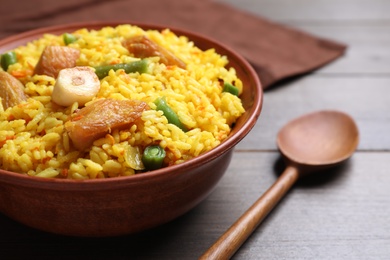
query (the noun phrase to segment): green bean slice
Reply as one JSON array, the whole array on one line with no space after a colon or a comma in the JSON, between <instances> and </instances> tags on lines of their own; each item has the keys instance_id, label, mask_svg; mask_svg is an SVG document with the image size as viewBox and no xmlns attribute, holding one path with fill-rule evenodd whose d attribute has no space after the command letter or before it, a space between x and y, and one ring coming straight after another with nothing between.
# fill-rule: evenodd
<instances>
[{"instance_id":1,"label":"green bean slice","mask_svg":"<svg viewBox=\"0 0 390 260\"><path fill-rule=\"evenodd\" d=\"M1 66L5 72L6 71L7 71L9 66L16 63L17 61L16 53L14 51L10 51L10 52L5 53L1 55Z\"/></svg>"},{"instance_id":2,"label":"green bean slice","mask_svg":"<svg viewBox=\"0 0 390 260\"><path fill-rule=\"evenodd\" d=\"M127 73L137 72L142 73L148 73L148 69L149 61L146 59L142 59L144 60L135 61L128 63L122 63L111 65L104 65L96 67L95 68L95 72L99 79L102 79L108 75L110 70L112 70L116 71L120 69L122 69Z\"/></svg>"},{"instance_id":3,"label":"green bean slice","mask_svg":"<svg viewBox=\"0 0 390 260\"><path fill-rule=\"evenodd\" d=\"M144 165L147 170L154 170L162 168L166 154L165 150L161 147L157 145L152 145L147 147L146 147L143 153L142 160L142 161Z\"/></svg>"},{"instance_id":4,"label":"green bean slice","mask_svg":"<svg viewBox=\"0 0 390 260\"><path fill-rule=\"evenodd\" d=\"M186 126L181 122L178 116L174 110L167 104L165 96L160 98L156 99L154 102L156 106L156 109L163 112L164 116L167 118L168 122L175 125L181 129L185 132L189 131L188 130Z\"/></svg>"},{"instance_id":5,"label":"green bean slice","mask_svg":"<svg viewBox=\"0 0 390 260\"><path fill-rule=\"evenodd\" d=\"M237 96L239 95L239 89L235 86L230 83L226 82L224 83L223 92L227 92Z\"/></svg>"},{"instance_id":6,"label":"green bean slice","mask_svg":"<svg viewBox=\"0 0 390 260\"><path fill-rule=\"evenodd\" d=\"M77 37L75 35L68 33L64 33L63 36L63 38L65 45L68 45L76 41L77 41Z\"/></svg>"}]
</instances>

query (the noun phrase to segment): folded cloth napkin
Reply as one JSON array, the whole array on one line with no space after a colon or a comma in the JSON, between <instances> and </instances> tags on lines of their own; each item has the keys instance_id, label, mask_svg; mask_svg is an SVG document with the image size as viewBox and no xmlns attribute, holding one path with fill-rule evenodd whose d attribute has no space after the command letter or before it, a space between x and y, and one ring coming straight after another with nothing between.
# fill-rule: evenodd
<instances>
[{"instance_id":1,"label":"folded cloth napkin","mask_svg":"<svg viewBox=\"0 0 390 260\"><path fill-rule=\"evenodd\" d=\"M346 46L331 40L323 39L295 29L282 25L254 15L225 4L209 0L164 0L160 1L150 0L115 0L111 1L99 0L69 0L63 1L41 0L19 0L17 4L12 1L3 2L0 12L0 37L44 26L85 21L115 21L122 20L147 23L152 23L190 30L213 38L236 50L248 60L258 73L264 90L283 79L312 71L336 59L344 53Z\"/></svg>"}]
</instances>

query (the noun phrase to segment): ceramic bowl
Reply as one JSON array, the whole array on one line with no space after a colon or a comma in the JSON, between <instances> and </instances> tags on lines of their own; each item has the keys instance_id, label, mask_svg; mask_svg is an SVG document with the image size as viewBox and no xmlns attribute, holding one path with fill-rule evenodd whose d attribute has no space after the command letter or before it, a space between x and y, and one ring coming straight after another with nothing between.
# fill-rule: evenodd
<instances>
[{"instance_id":1,"label":"ceramic bowl","mask_svg":"<svg viewBox=\"0 0 390 260\"><path fill-rule=\"evenodd\" d=\"M179 29L169 28L178 35L185 35L201 49L215 48L217 52L228 57L230 66L235 68L245 87L241 98L246 110L245 114L240 117L227 140L214 149L184 163L142 174L126 177L80 181L64 179L49 179L30 177L17 173L0 170L0 212L21 223L40 230L64 235L97 237L130 234L152 228L170 221L187 212L193 208L208 196L226 171L231 160L233 149L250 131L255 124L260 114L262 103L263 94L260 82L257 75L248 62L233 50L211 39L198 34ZM144 29L166 29L162 26L144 24L123 22L94 22L48 27L27 32L0 40L0 54L41 36L45 33L60 34L73 31L80 28L99 29L104 26L113 26L126 23L137 25Z\"/></svg>"}]
</instances>

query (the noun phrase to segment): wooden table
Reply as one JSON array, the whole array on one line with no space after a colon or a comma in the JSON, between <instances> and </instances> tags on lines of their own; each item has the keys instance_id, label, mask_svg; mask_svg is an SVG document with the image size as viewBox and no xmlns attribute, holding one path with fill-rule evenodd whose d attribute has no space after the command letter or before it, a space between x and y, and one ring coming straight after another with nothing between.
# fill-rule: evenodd
<instances>
[{"instance_id":1,"label":"wooden table","mask_svg":"<svg viewBox=\"0 0 390 260\"><path fill-rule=\"evenodd\" d=\"M32 258L133 259L197 259L277 178L283 167L275 142L276 133L287 121L305 113L322 109L337 109L346 112L356 119L360 132L361 138L358 150L345 165L330 172L329 176L299 182L258 228L235 255L233 259L390 259L390 66L390 1L384 0L220 0L248 11L314 34L346 43L349 47L346 55L331 64L312 73L284 83L265 92L262 114L255 128L238 146L229 169L213 193L202 203L187 214L168 224L137 235L112 238L72 238L53 235L30 229L0 214L0 258Z\"/></svg>"}]
</instances>

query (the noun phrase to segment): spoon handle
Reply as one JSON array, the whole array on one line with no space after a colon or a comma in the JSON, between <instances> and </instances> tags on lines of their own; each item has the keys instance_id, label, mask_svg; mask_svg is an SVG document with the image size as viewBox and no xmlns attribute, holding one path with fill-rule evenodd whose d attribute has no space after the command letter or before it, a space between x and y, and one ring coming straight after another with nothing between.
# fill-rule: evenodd
<instances>
[{"instance_id":1,"label":"spoon handle","mask_svg":"<svg viewBox=\"0 0 390 260\"><path fill-rule=\"evenodd\" d=\"M282 174L270 188L245 212L221 237L199 258L199 260L222 259L230 259L233 255L256 228L281 199L285 195L298 179L299 175L297 168L289 165Z\"/></svg>"}]
</instances>

